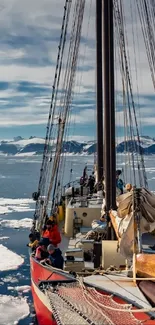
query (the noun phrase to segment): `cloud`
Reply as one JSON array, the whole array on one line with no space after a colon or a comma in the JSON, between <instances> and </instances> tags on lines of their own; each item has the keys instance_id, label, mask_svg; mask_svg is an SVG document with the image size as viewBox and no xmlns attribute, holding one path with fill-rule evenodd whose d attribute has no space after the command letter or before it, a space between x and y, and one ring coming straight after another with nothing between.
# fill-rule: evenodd
<instances>
[{"instance_id":1,"label":"cloud","mask_svg":"<svg viewBox=\"0 0 155 325\"><path fill-rule=\"evenodd\" d=\"M81 114L72 114L71 117L71 122L74 122L75 120L75 123L82 124L89 124L94 123L96 117L95 112L95 110L93 109L84 109L79 113Z\"/></svg>"},{"instance_id":2,"label":"cloud","mask_svg":"<svg viewBox=\"0 0 155 325\"><path fill-rule=\"evenodd\" d=\"M56 61L64 7L64 0L29 0L25 1L19 0L1 0L0 7L0 35L1 39L0 50L0 126L7 128L23 126L38 125L41 127L46 125L49 111ZM79 55L77 74L76 75L74 100L71 111L71 121L77 124L76 132L82 133L85 138L88 131L94 133L96 101L95 97L96 79L95 66L96 62L95 39L95 1L88 0L86 4ZM139 123L141 118L144 126L153 125L155 117L154 110L154 92L142 35L141 28L135 3L129 4L128 0L123 0L126 24L127 52L130 57L130 70L132 78L132 88L134 94ZM117 105L116 123L118 127L123 127L124 123L123 110L122 85L122 77L120 71L120 55L116 41L115 65L116 107ZM62 65L62 72L64 76L64 72L65 63ZM70 34L72 23L70 20L69 27ZM67 49L65 55L65 62L67 59ZM61 96L59 96L58 106L59 105ZM71 17L73 13L73 8L72 6ZM62 79L60 85L62 88ZM141 108L139 113L138 107Z\"/></svg>"}]
</instances>

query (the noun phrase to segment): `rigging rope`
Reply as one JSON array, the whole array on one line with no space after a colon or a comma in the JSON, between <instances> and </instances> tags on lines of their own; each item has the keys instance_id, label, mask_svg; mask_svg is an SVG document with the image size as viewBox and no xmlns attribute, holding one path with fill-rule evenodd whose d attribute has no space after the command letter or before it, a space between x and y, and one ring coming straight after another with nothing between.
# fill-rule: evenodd
<instances>
[{"instance_id":1,"label":"rigging rope","mask_svg":"<svg viewBox=\"0 0 155 325\"><path fill-rule=\"evenodd\" d=\"M154 25L155 11L155 1L153 0L148 1L144 0L136 0L142 30L148 60L151 73L152 80L154 88L155 88L155 38L154 34L153 29L155 29Z\"/></svg>"},{"instance_id":2,"label":"rigging rope","mask_svg":"<svg viewBox=\"0 0 155 325\"><path fill-rule=\"evenodd\" d=\"M68 115L72 99L72 93L74 85L76 69L77 65L78 53L81 34L82 23L83 21L83 17L85 5L85 0L81 0L81 1L78 0L76 5L77 7L77 14L75 22L75 36L73 33L73 40L71 37L71 48L72 52L70 58L70 67L71 68L66 71L67 78L66 79L67 87L65 87L66 91L65 97L63 101L64 109L64 114L62 118L63 119L61 132L59 135L57 144L56 149L57 154L54 161L54 167L48 191L47 196L47 203L49 200L53 184L54 177L56 168L58 165L60 161L60 156L62 147L62 143L64 134L64 131L66 120L68 117Z\"/></svg>"},{"instance_id":3,"label":"rigging rope","mask_svg":"<svg viewBox=\"0 0 155 325\"><path fill-rule=\"evenodd\" d=\"M63 19L56 66L50 109L48 120L43 157L38 188L38 193L41 197L47 195L46 202L43 207L38 199L37 199L34 219L38 218L40 212L39 210L45 211L49 203L51 194L53 189L53 205L56 197L56 193L58 188L60 179L59 180L60 167L64 165L60 163L60 157L62 150L62 146L66 125L69 118L69 112L72 99L72 93L75 81L75 69L76 71L79 44L83 14L80 16L79 8L84 11L81 7L85 5L85 1L76 1L72 31L65 76L64 78L63 89L59 108L57 108L57 99L64 52L69 19L71 7L71 1L67 0L65 2ZM125 24L123 17L122 1L114 0L114 11L120 48L121 58L121 63L122 81L125 89L124 94L124 102L127 101L128 107L128 114L126 113L125 121L130 125L130 133L132 149L131 151L132 157L132 163L135 183L136 185L136 180L134 156L134 151L137 156L137 162L140 184L142 186L148 187L143 156L142 154L140 138L139 134L131 79L129 59L127 53L124 28ZM150 68L152 72L152 79L155 66L155 46L153 21L155 14L155 10L154 8L155 0L150 0L147 4L146 0L137 1L137 5L142 27L144 39L147 51ZM51 147L51 141L54 141L52 135L55 118L58 120L57 140L54 159ZM135 125L137 139L135 139L134 126ZM138 139L138 149L136 145ZM52 171L51 165L53 165L53 169ZM142 174L140 169L142 166ZM58 113L56 118L57 111Z\"/></svg>"},{"instance_id":4,"label":"rigging rope","mask_svg":"<svg viewBox=\"0 0 155 325\"><path fill-rule=\"evenodd\" d=\"M78 14L78 6L79 4L77 0L74 7L73 21L71 34L69 48L68 53L68 57L66 65L65 70L66 71L64 77L63 84L62 88L63 90L60 101L60 105L59 116L63 116L61 115L64 114L63 109L65 109L66 105L66 100L68 92L68 87L71 73L72 69L72 61L74 45L76 37L77 28ZM52 209L53 209L54 200L56 188L56 186L54 186L53 196ZM55 180L57 180L58 174L58 167L57 169L57 174ZM68 115L67 113L66 119L66 123L67 125ZM50 180L52 177L52 175L50 175L49 178ZM57 152L57 145L55 151ZM58 166L60 162L60 160L59 159ZM59 168L60 170L60 165ZM62 109L62 113L61 111ZM64 135L64 132L63 133Z\"/></svg>"},{"instance_id":5,"label":"rigging rope","mask_svg":"<svg viewBox=\"0 0 155 325\"><path fill-rule=\"evenodd\" d=\"M56 69L54 79L52 96L50 108L48 121L47 128L46 138L44 150L44 157L47 158L47 156L46 155L49 149L49 145L51 134L52 129L53 125L53 119L55 111L55 105L54 101L56 102L57 95L60 78L62 62L63 55L65 46L67 30L68 25L69 17L71 6L71 2L67 0L65 3L64 9L64 13L62 25L62 29L60 38L60 42L58 48L58 54L57 58ZM46 164L47 163L47 159L44 163ZM45 169L45 167L43 164L43 168ZM44 172L45 174L45 170L43 170Z\"/></svg>"},{"instance_id":6,"label":"rigging rope","mask_svg":"<svg viewBox=\"0 0 155 325\"><path fill-rule=\"evenodd\" d=\"M81 33L82 24L85 5L85 0L76 0L74 8L74 13L72 30L70 39L70 43L68 53L68 58L67 63L65 69L66 72L64 78L62 90L61 92L62 94L58 110L57 140L55 148L55 152L54 157L49 145L52 135L53 119L55 115L56 100L52 111L50 108L50 111L48 125L48 139L44 155L45 159L42 166L45 180L41 174L41 180L39 184L44 194L45 198L43 202L39 202L39 199L37 203L39 207L39 219L37 223L37 229L40 230L45 221L48 210L49 204L51 204L50 200L52 191L53 191L53 195L52 206L53 206L56 195L56 190L57 184L60 165L60 160L66 124L68 120L69 116L70 107L72 102L76 71L78 55ZM61 71L62 61L61 60L59 68ZM64 33L64 43L66 39L66 33ZM50 156L47 156L47 153L50 153ZM47 158L50 160L47 164ZM66 23L68 26L68 19ZM56 77L59 75L56 73ZM70 6L69 11L70 13ZM57 55L60 56L60 54Z\"/></svg>"},{"instance_id":7,"label":"rigging rope","mask_svg":"<svg viewBox=\"0 0 155 325\"><path fill-rule=\"evenodd\" d=\"M60 75L61 71L62 61L64 50L68 25L69 17L71 6L71 1L66 0L65 2L63 18L61 30L60 41L59 40L58 52L54 81L52 89L52 93L51 102L48 120L47 127L43 157L42 163L40 171L40 176L38 188L38 195L43 195L43 192L45 184L45 178L47 171L48 158L48 154L50 139L52 123L53 122L52 120L54 116L54 112L55 106L53 106L54 104L54 99L56 99L58 86L59 86ZM39 216L40 201L38 199L36 202L36 206L34 216L34 220L36 220Z\"/></svg>"},{"instance_id":8,"label":"rigging rope","mask_svg":"<svg viewBox=\"0 0 155 325\"><path fill-rule=\"evenodd\" d=\"M114 13L118 29L117 30L119 40L121 55L122 67L122 71L124 76L126 87L126 93L128 106L128 110L130 123L130 131L131 143L133 147L133 150L131 150L132 158L132 164L134 175L134 181L136 182L135 166L134 157L134 151L137 155L138 171L139 175L140 185L143 186L143 181L146 188L148 187L146 172L145 169L144 160L141 147L140 137L139 133L137 120L135 106L133 93L132 88L132 84L131 82L129 69L125 42L124 31L123 12L122 5L121 1L119 6L118 0L114 0ZM142 167L143 179L142 179L140 167L138 160L138 155L139 153L140 158L141 166ZM135 122L136 136L137 134L138 147L136 145L136 141L134 133L134 124ZM133 113L132 115L131 109L131 103L132 105ZM130 100L131 98L131 102L130 104ZM137 153L137 149L138 149L138 153ZM134 122L133 120L134 117Z\"/></svg>"},{"instance_id":9,"label":"rigging rope","mask_svg":"<svg viewBox=\"0 0 155 325\"><path fill-rule=\"evenodd\" d=\"M54 192L53 193L53 205L56 198L55 193L57 193L57 201L60 201L62 194L62 186L64 179L64 172L66 164L66 153L64 149L63 156L62 155L61 158L60 166L58 174L56 188ZM80 94L82 82L83 73L83 69L81 69L79 80L79 82L77 79L77 83L78 91L76 92L76 96L77 98ZM92 6L92 0L91 0L89 6L89 11L87 27L86 32L86 37L85 35L86 41L88 38L88 34L90 23L91 14ZM67 122L68 128L66 128L64 137L64 141L68 141L69 133L69 126L71 122L71 118L72 116L71 114L68 116L69 122ZM81 55L80 50L79 52L79 56L82 56L82 61L83 62L79 62L79 66L83 67L85 62L86 54L86 48L87 42L85 42L84 53L85 54ZM70 152L71 144L71 142L70 142L68 150L68 152ZM72 172L70 175L69 184L71 181ZM72 170L73 161L72 163L71 161L71 166L70 170ZM73 122L72 120L72 126L73 128L73 123L75 123L75 119ZM77 71L78 73L79 69L77 69ZM61 184L61 187L58 185ZM53 211L53 206L52 209Z\"/></svg>"}]
</instances>

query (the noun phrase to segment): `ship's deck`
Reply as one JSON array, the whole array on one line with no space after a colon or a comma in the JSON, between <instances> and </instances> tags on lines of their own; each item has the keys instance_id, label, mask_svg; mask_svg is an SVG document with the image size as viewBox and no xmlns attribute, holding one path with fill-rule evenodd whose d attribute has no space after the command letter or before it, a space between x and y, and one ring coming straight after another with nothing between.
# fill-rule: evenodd
<instances>
[{"instance_id":1,"label":"ship's deck","mask_svg":"<svg viewBox=\"0 0 155 325\"><path fill-rule=\"evenodd\" d=\"M140 290L137 285L135 285L132 279L132 278L127 277L127 275L126 271L122 271L119 275L119 273L112 274L98 275L92 275L84 277L84 282L89 285L93 286L101 290L109 292L113 295L119 296L121 298L126 297L127 300L132 303L143 308L151 310L151 306ZM61 249L62 249L64 253L68 248L72 248L75 247L75 243L81 238L85 236L81 234L77 234L77 236L75 239L71 239L67 238L63 235L62 238ZM147 249L148 245L153 244L154 238L154 237L146 233L143 239L145 249L146 247ZM93 268L93 263L87 262L85 264L86 269ZM151 316L155 317L155 313L151 312Z\"/></svg>"},{"instance_id":2,"label":"ship's deck","mask_svg":"<svg viewBox=\"0 0 155 325\"><path fill-rule=\"evenodd\" d=\"M130 301L142 307L142 308L151 309L151 306L140 290L137 285L135 285L132 279L132 278L127 277L127 275L125 271L120 274L116 273L115 274L97 275L93 275L87 276L84 278L84 282L100 289L111 293L121 297L125 297ZM73 238L69 238L65 237L62 233L62 241L60 247L62 249L63 253L64 254L67 249L70 248L74 248L77 242L79 242L83 237L84 239L85 235L86 234L78 233L74 239ZM142 236L142 241L144 250L148 250L150 245L154 245L155 241L155 237L148 233L147 233ZM93 269L94 267L93 263L87 262L85 262L85 268L88 269ZM155 316L155 312L152 314L154 318ZM151 251L154 252L155 254L155 251Z\"/></svg>"},{"instance_id":3,"label":"ship's deck","mask_svg":"<svg viewBox=\"0 0 155 325\"><path fill-rule=\"evenodd\" d=\"M87 201L88 203L89 204L84 207L86 208L97 208L101 210L102 206L102 203L99 202L95 199L91 199ZM71 209L80 208L82 207L83 208L82 204L81 206L81 201L77 201L71 204L70 202L69 202L67 207Z\"/></svg>"}]
</instances>

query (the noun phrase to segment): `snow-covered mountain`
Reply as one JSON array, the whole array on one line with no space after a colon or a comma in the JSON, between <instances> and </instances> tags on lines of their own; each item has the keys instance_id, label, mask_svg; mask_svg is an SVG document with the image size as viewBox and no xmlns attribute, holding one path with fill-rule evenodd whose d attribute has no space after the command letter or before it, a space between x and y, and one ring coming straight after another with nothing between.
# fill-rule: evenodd
<instances>
[{"instance_id":1,"label":"snow-covered mountain","mask_svg":"<svg viewBox=\"0 0 155 325\"><path fill-rule=\"evenodd\" d=\"M0 154L11 155L21 156L38 155L43 153L45 139L33 136L32 135L29 139L25 139L20 136L16 136L13 140L6 140L0 141ZM142 153L147 155L151 154L155 154L155 139L148 136L140 136L140 146L138 141L123 141L117 142L116 148L118 153L123 153L126 151L130 152L134 150ZM96 141L78 142L73 140L63 142L63 152L69 153L73 155L76 154L85 155L94 154L96 151ZM55 148L55 144L51 145L51 149L54 153Z\"/></svg>"},{"instance_id":2,"label":"snow-covered mountain","mask_svg":"<svg viewBox=\"0 0 155 325\"><path fill-rule=\"evenodd\" d=\"M155 138L152 138L148 136L141 136L140 138L141 146L144 148L148 147L155 144Z\"/></svg>"},{"instance_id":3,"label":"snow-covered mountain","mask_svg":"<svg viewBox=\"0 0 155 325\"><path fill-rule=\"evenodd\" d=\"M117 145L117 151L118 153L131 152L140 152L144 154L145 155L151 154L155 154L155 138L152 138L148 136L141 136L140 139L140 145L138 140L131 141L131 140L126 141L122 141L118 144Z\"/></svg>"}]
</instances>

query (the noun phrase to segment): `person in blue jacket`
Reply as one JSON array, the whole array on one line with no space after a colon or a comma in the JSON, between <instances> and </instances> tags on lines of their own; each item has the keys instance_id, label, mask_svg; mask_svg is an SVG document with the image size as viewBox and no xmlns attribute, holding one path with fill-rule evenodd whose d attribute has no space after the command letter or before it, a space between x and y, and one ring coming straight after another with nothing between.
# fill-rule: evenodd
<instances>
[{"instance_id":1,"label":"person in blue jacket","mask_svg":"<svg viewBox=\"0 0 155 325\"><path fill-rule=\"evenodd\" d=\"M63 269L64 259L62 255L62 253L60 249L51 244L49 246L48 244L47 250L49 254L48 258L41 262L43 263L45 262L56 268L61 269Z\"/></svg>"},{"instance_id":2,"label":"person in blue jacket","mask_svg":"<svg viewBox=\"0 0 155 325\"><path fill-rule=\"evenodd\" d=\"M117 170L116 173L116 186L120 191L122 195L123 193L124 184L122 180L119 176L121 175L121 170Z\"/></svg>"}]
</instances>

